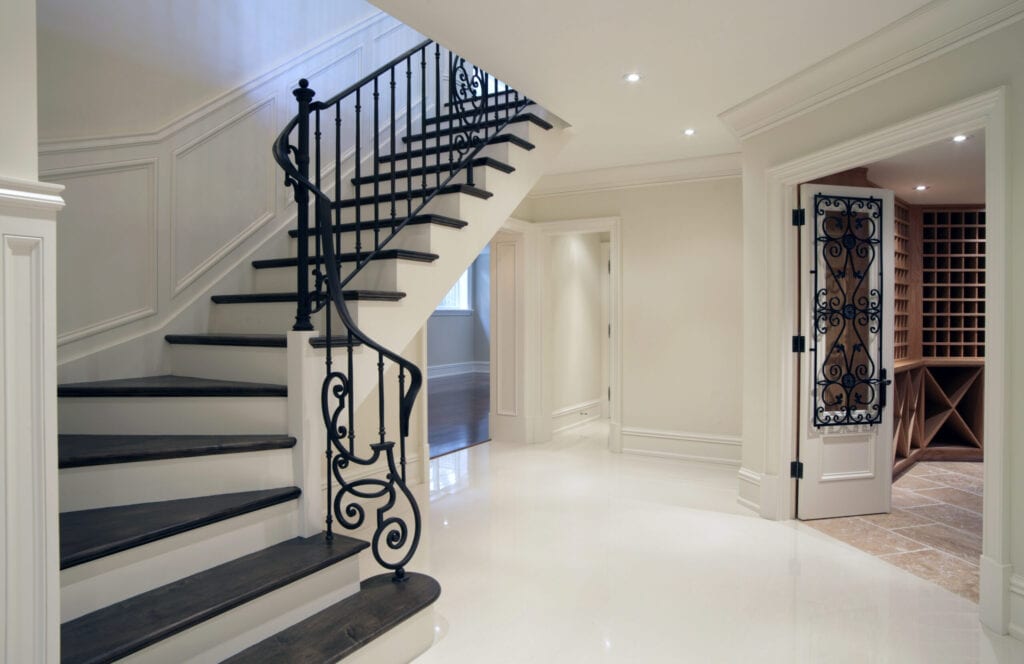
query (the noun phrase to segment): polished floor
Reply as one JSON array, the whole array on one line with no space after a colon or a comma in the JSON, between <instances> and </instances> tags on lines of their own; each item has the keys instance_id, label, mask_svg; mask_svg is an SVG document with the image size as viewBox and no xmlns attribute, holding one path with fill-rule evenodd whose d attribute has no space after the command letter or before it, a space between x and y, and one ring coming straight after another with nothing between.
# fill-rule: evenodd
<instances>
[{"instance_id":1,"label":"polished floor","mask_svg":"<svg viewBox=\"0 0 1024 664\"><path fill-rule=\"evenodd\" d=\"M424 541L414 567L435 575L444 589L436 607L438 639L418 664L630 662L717 663L1024 663L1024 643L983 631L975 603L796 521L772 522L755 516L736 504L736 468L609 453L606 449L607 427L596 423L568 431L546 445L520 446L498 441L433 459Z\"/></svg>"},{"instance_id":2,"label":"polished floor","mask_svg":"<svg viewBox=\"0 0 1024 664\"><path fill-rule=\"evenodd\" d=\"M813 527L920 577L934 582L976 603L979 596L979 561L982 550L982 510L983 464L968 462L920 462L893 483L892 513L839 519L826 519L808 522Z\"/></svg>"},{"instance_id":3,"label":"polished floor","mask_svg":"<svg viewBox=\"0 0 1024 664\"><path fill-rule=\"evenodd\" d=\"M450 453L489 440L489 374L475 372L429 379L427 388L428 394L428 439L431 458Z\"/></svg>"}]
</instances>

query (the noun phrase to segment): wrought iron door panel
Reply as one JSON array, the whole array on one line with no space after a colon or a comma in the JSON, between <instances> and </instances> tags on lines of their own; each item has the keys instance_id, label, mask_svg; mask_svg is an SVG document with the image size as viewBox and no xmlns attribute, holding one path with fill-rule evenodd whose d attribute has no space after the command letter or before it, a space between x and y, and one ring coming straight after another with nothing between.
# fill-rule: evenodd
<instances>
[{"instance_id":1,"label":"wrought iron door panel","mask_svg":"<svg viewBox=\"0 0 1024 664\"><path fill-rule=\"evenodd\" d=\"M882 199L818 194L814 198L814 247L812 320L814 385L812 412L815 427L877 424L881 421L887 382L882 360L882 268L882 236L883 204Z\"/></svg>"}]
</instances>

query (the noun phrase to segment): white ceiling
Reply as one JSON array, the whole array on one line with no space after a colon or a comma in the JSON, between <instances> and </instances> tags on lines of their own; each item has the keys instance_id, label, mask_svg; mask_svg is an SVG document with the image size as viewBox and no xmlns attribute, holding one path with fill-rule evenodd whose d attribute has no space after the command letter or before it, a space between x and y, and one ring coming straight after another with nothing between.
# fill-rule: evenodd
<instances>
[{"instance_id":1,"label":"white ceiling","mask_svg":"<svg viewBox=\"0 0 1024 664\"><path fill-rule=\"evenodd\" d=\"M985 176L984 131L969 133L968 140L961 143L945 140L881 161L868 165L868 178L882 187L893 190L897 196L913 204L976 204L985 202L984 180ZM928 186L927 190L919 192L914 189L919 183Z\"/></svg>"},{"instance_id":2,"label":"white ceiling","mask_svg":"<svg viewBox=\"0 0 1024 664\"><path fill-rule=\"evenodd\" d=\"M573 2L553 0L372 0L376 5L505 80L573 125L574 137L549 172L567 172L736 152L740 145L716 115L928 4L928 0L772 0L764 3L751 0L590 0ZM644 80L630 86L621 77L629 71L640 71ZM688 138L681 134L684 128L695 127L697 134Z\"/></svg>"}]
</instances>

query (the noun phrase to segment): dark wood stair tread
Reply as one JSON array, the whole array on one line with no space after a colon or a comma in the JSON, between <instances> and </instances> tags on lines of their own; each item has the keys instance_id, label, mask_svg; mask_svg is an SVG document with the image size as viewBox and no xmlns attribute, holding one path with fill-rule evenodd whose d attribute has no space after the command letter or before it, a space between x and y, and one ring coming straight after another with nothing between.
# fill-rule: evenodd
<instances>
[{"instance_id":1,"label":"dark wood stair tread","mask_svg":"<svg viewBox=\"0 0 1024 664\"><path fill-rule=\"evenodd\" d=\"M197 528L298 498L301 492L297 487L241 492L60 513L60 567L64 569Z\"/></svg>"},{"instance_id":2,"label":"dark wood stair tread","mask_svg":"<svg viewBox=\"0 0 1024 664\"><path fill-rule=\"evenodd\" d=\"M448 143L437 146L429 146L425 148L418 148L411 150L407 150L386 155L382 155L378 158L380 162L400 161L427 155L439 154L444 155L454 148ZM526 150L532 150L536 147L532 143L514 134L500 134L489 139L487 144L495 144L507 142Z\"/></svg>"},{"instance_id":3,"label":"dark wood stair tread","mask_svg":"<svg viewBox=\"0 0 1024 664\"><path fill-rule=\"evenodd\" d=\"M400 583L393 582L391 574L378 575L363 581L359 592L276 634L226 660L223 664L280 664L285 662L311 664L318 663L329 664L349 655L432 604L440 596L440 587L436 580L423 574L407 573L407 579Z\"/></svg>"},{"instance_id":4,"label":"dark wood stair tread","mask_svg":"<svg viewBox=\"0 0 1024 664\"><path fill-rule=\"evenodd\" d=\"M195 334L193 335L166 335L165 339L168 343L176 345L205 345L220 346L253 347L287 348L287 335L283 334ZM332 347L348 346L348 337L335 335L332 338ZM326 346L326 336L318 336L310 339L310 345L319 348ZM356 346L361 345L361 341L353 340L351 345Z\"/></svg>"},{"instance_id":5,"label":"dark wood stair tread","mask_svg":"<svg viewBox=\"0 0 1024 664\"><path fill-rule=\"evenodd\" d=\"M98 435L60 434L58 438L59 468L70 468L180 458L292 448L296 443L296 439L286 435L127 435L105 434Z\"/></svg>"},{"instance_id":6,"label":"dark wood stair tread","mask_svg":"<svg viewBox=\"0 0 1024 664\"><path fill-rule=\"evenodd\" d=\"M293 303L297 301L297 294L293 292L277 292L275 293L251 293L218 295L210 296L213 302L219 304L262 303ZM344 300L357 301L398 301L405 297L406 293L394 291L359 290L343 290Z\"/></svg>"},{"instance_id":7,"label":"dark wood stair tread","mask_svg":"<svg viewBox=\"0 0 1024 664\"><path fill-rule=\"evenodd\" d=\"M404 260L418 262L434 262L440 257L436 254L404 249L382 249L373 260ZM254 269L262 269L288 267L296 267L298 259L294 256L284 258L254 260L252 264ZM371 252L364 251L362 252L344 252L336 256L343 263L351 263L364 260ZM313 263L315 259L311 258L309 262ZM322 258L318 262L323 262Z\"/></svg>"},{"instance_id":8,"label":"dark wood stair tread","mask_svg":"<svg viewBox=\"0 0 1024 664\"><path fill-rule=\"evenodd\" d=\"M502 126L507 122L511 124L529 122L545 130L550 130L554 126L546 120L533 113L523 113L511 119L504 118L488 119L482 122L473 123L472 128L489 128ZM457 125L453 127L444 127L427 131L425 134L415 134L403 137L402 141L408 145L423 140L465 132L470 128L466 125Z\"/></svg>"},{"instance_id":9,"label":"dark wood stair tread","mask_svg":"<svg viewBox=\"0 0 1024 664\"><path fill-rule=\"evenodd\" d=\"M534 103L524 98L514 99L512 94L507 95L507 101L504 92L497 95L488 95L489 99L494 98L503 100L488 103L487 107L489 111L513 109L519 106L526 108ZM471 117L476 114L474 110L466 110L461 112L447 113L440 116L428 117L425 123L429 125L439 123L449 122L454 118L460 118ZM447 109L453 105L449 102L444 105Z\"/></svg>"},{"instance_id":10,"label":"dark wood stair tread","mask_svg":"<svg viewBox=\"0 0 1024 664\"><path fill-rule=\"evenodd\" d=\"M443 185L440 189L433 187L414 189L411 193L411 198L423 198L431 195L464 194L483 199L489 199L493 194L483 189L463 183ZM375 202L373 196L365 195L358 198L350 198L336 201L331 205L334 209L376 204L381 205L388 205L392 200L391 192L379 194ZM410 192L401 191L395 193L393 198L397 202L401 202L408 198Z\"/></svg>"},{"instance_id":11,"label":"dark wood stair tread","mask_svg":"<svg viewBox=\"0 0 1024 664\"><path fill-rule=\"evenodd\" d=\"M469 224L464 221L450 217L431 213L431 214L414 215L405 226L432 224L459 229L463 228ZM377 220L379 221L363 221L358 225L353 222L334 225L331 230L335 233L345 233L359 230L372 232L374 228L391 230L392 225L390 221ZM293 238L298 236L298 229L289 229L289 236Z\"/></svg>"},{"instance_id":12,"label":"dark wood stair tread","mask_svg":"<svg viewBox=\"0 0 1024 664\"><path fill-rule=\"evenodd\" d=\"M376 180L390 182L394 173L396 183L401 183L408 180L410 173L414 179L413 184L423 184L415 181L417 177L421 177L425 174L435 174L440 171L447 174L449 170L449 164L435 164L424 167L420 166L409 169L404 168L392 170L378 175L368 175L350 179L352 183L362 185L371 184ZM515 171L514 167L491 157L477 157L472 160L473 168L488 167L493 168L507 174Z\"/></svg>"},{"instance_id":13,"label":"dark wood stair tread","mask_svg":"<svg viewBox=\"0 0 1024 664\"><path fill-rule=\"evenodd\" d=\"M65 384L58 386L58 397L237 397L287 396L287 385L233 381L171 375L156 376Z\"/></svg>"},{"instance_id":14,"label":"dark wood stair tread","mask_svg":"<svg viewBox=\"0 0 1024 664\"><path fill-rule=\"evenodd\" d=\"M329 544L322 534L307 538L294 538L127 599L61 625L61 661L67 664L97 664L117 660L352 556L368 546L365 542L339 535Z\"/></svg>"}]
</instances>

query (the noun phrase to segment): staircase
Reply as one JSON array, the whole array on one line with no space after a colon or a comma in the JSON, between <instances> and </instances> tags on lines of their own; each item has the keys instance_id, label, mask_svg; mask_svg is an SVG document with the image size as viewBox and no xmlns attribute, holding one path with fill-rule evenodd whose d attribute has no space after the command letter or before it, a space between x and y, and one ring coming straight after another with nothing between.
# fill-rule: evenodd
<instances>
[{"instance_id":1,"label":"staircase","mask_svg":"<svg viewBox=\"0 0 1024 664\"><path fill-rule=\"evenodd\" d=\"M431 606L441 592L435 579L406 569L420 539L420 518L406 469L408 425L421 379L419 369L389 349L406 347L437 303L525 196L563 140L540 108L462 59L428 40L326 102L316 102L304 81L296 91L300 111L275 144L275 154L297 199L297 227L289 231L289 255L253 261L250 292L213 294L208 329L165 337L172 374L59 386L62 662L407 662L430 646L433 635ZM293 413L310 411L307 390L295 390L295 357L312 357L322 363L311 411L324 414L318 436L304 435ZM379 407L372 426L361 426L355 414L363 404ZM302 464L316 457L324 469L314 483L304 473ZM326 511L310 522L307 507L326 504ZM341 129L355 122L348 139Z\"/></svg>"}]
</instances>

